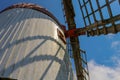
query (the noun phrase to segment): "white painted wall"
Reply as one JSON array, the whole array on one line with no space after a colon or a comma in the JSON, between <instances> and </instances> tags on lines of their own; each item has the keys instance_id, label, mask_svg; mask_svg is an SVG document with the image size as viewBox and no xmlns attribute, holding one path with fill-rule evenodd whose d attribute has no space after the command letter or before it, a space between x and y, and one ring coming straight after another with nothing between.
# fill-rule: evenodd
<instances>
[{"instance_id":1,"label":"white painted wall","mask_svg":"<svg viewBox=\"0 0 120 80\"><path fill-rule=\"evenodd\" d=\"M0 14L0 77L7 77L20 80L71 80L69 79L73 80L73 76L72 71L70 65L68 54L66 52L66 45L58 38L57 33L57 28L59 28L59 27L55 21L53 19L46 15L40 12L31 9L15 8L17 9L12 9L4 12Z\"/></svg>"}]
</instances>

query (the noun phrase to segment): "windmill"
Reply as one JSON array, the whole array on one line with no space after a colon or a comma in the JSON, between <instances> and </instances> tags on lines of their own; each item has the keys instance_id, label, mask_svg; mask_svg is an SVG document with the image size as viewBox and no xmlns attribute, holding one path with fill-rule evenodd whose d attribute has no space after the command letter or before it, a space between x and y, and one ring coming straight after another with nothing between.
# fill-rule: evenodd
<instances>
[{"instance_id":1,"label":"windmill","mask_svg":"<svg viewBox=\"0 0 120 80\"><path fill-rule=\"evenodd\" d=\"M110 33L116 34L116 33L120 32L120 23L115 23L119 21L120 21L120 14L114 16L111 8L111 4L115 2L116 1L117 1L118 4L120 2L116 0L109 0L105 0L105 4L101 6L100 5L100 0L95 0L96 4L96 6L99 8L95 10L92 3L92 0L78 0L80 10L81 10L82 15L85 26L85 27L80 28L76 28L76 23L74 18L75 16L74 8L76 8L73 5L72 0L62 0L63 9L64 15L66 19L66 21L68 25L68 31L65 32L66 35L67 33L67 38L69 35L70 39L70 42L72 49L73 56L75 64L77 77L78 80L89 80L89 74L87 66L87 63L83 58L82 56L84 52L85 55L85 51L81 50L79 44L79 40L78 36L82 35L93 36L91 37L102 35L102 34L106 35ZM104 16L102 10L104 8L106 8L108 13L109 18L108 19L104 19ZM97 20L97 18L95 14L97 12L98 12L100 17L100 20ZM93 17L94 23L91 22L91 17L90 19L91 14ZM88 8L88 4L89 4L89 8L91 11L91 13L88 12L90 11L86 8ZM85 20L88 19L88 21Z\"/></svg>"},{"instance_id":2,"label":"windmill","mask_svg":"<svg viewBox=\"0 0 120 80\"><path fill-rule=\"evenodd\" d=\"M78 27L76 24L75 17L76 15L74 9L76 8L73 4L73 0L61 0L62 2L63 11L66 22L68 25L67 29L65 29L65 26L61 25L53 15L48 11L44 8L36 5L37 4L25 3L17 4L10 6L2 11L0 13L0 18L1 16L0 23L0 76L0 80L33 80L74 80L73 77L72 69L70 64L69 57L66 51L66 41L67 40L68 45L67 43L68 52L70 55L74 60L76 70L77 78L79 80L90 80L89 75L88 67L87 63L86 52L80 48L79 37L79 36L83 35L84 36L93 36L91 37L102 35L102 34L106 35L110 33L117 34L115 33L120 32L120 14L114 15L113 16L113 11L111 7L111 3L112 4L115 2L120 5L120 0L102 0L106 3L101 6L100 3L101 0L78 0L79 8L81 11L84 23L84 27ZM105 7L108 16L110 17L104 19L104 15L102 11ZM95 8L92 1L96 2L97 9L93 9ZM97 18L96 13L100 13L99 14L100 19ZM92 17L92 22L91 19L91 15ZM30 0L28 0L29 3Z\"/></svg>"}]
</instances>

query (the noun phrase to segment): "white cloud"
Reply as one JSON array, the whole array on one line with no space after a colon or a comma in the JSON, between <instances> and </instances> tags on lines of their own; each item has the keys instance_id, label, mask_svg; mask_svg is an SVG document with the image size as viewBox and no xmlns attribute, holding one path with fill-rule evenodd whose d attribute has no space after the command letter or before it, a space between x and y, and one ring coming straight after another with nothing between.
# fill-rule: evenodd
<instances>
[{"instance_id":1,"label":"white cloud","mask_svg":"<svg viewBox=\"0 0 120 80\"><path fill-rule=\"evenodd\" d=\"M120 41L114 41L113 43L112 41L111 47L114 48L120 45Z\"/></svg>"},{"instance_id":2,"label":"white cloud","mask_svg":"<svg viewBox=\"0 0 120 80\"><path fill-rule=\"evenodd\" d=\"M120 64L120 54L118 54L112 57L111 58L111 59L116 66L119 66Z\"/></svg>"},{"instance_id":3,"label":"white cloud","mask_svg":"<svg viewBox=\"0 0 120 80\"><path fill-rule=\"evenodd\" d=\"M116 52L120 52L120 41L114 41L113 43L112 41L111 48L112 48L116 50Z\"/></svg>"},{"instance_id":4,"label":"white cloud","mask_svg":"<svg viewBox=\"0 0 120 80\"><path fill-rule=\"evenodd\" d=\"M115 34L109 34L105 37L108 39L113 39L115 36Z\"/></svg>"},{"instance_id":5,"label":"white cloud","mask_svg":"<svg viewBox=\"0 0 120 80\"><path fill-rule=\"evenodd\" d=\"M119 77L120 73L120 65L119 63L116 67L112 68L107 66L97 64L96 62L92 60L93 61L91 61L87 64L89 65L90 79L93 80L120 80L120 75Z\"/></svg>"}]
</instances>

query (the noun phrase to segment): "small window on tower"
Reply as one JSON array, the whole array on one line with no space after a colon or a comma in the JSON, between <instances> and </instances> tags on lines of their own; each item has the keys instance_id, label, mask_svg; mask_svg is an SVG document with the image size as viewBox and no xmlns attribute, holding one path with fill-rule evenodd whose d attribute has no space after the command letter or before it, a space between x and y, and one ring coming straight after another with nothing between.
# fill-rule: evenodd
<instances>
[{"instance_id":1,"label":"small window on tower","mask_svg":"<svg viewBox=\"0 0 120 80\"><path fill-rule=\"evenodd\" d=\"M58 28L57 30L58 36L63 42L64 43L66 44L65 36L63 34Z\"/></svg>"},{"instance_id":2,"label":"small window on tower","mask_svg":"<svg viewBox=\"0 0 120 80\"><path fill-rule=\"evenodd\" d=\"M0 77L0 80L18 80L16 79L8 78Z\"/></svg>"}]
</instances>

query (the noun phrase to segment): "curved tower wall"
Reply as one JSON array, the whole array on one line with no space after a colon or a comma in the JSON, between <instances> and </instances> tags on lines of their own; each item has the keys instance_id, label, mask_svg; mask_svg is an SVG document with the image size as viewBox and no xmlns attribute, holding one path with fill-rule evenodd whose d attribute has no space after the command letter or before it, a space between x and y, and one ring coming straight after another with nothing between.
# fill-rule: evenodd
<instances>
[{"instance_id":1,"label":"curved tower wall","mask_svg":"<svg viewBox=\"0 0 120 80\"><path fill-rule=\"evenodd\" d=\"M12 9L6 10L1 13L0 14L0 77L7 78L15 79L20 80L71 80L69 79L73 80L73 76L70 63L69 60L68 54L66 54L66 45L62 39L58 36L58 30L63 34L59 24L58 24L56 20L44 13L33 9L23 8L14 8Z\"/></svg>"}]
</instances>

